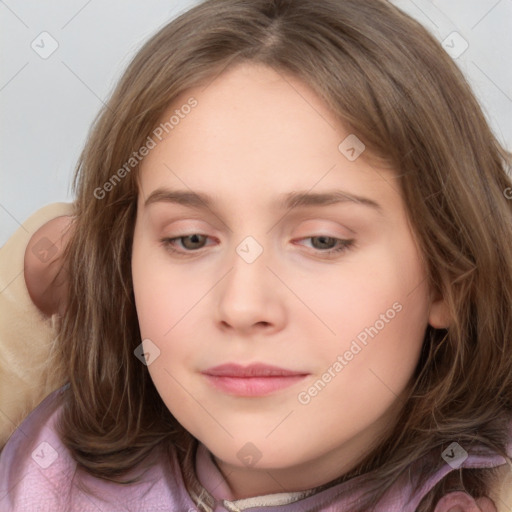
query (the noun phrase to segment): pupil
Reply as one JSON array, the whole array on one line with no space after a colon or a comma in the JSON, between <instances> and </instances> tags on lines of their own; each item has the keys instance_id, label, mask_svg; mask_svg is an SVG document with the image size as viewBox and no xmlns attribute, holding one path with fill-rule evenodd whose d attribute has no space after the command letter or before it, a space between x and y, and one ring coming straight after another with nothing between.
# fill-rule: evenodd
<instances>
[{"instance_id":1,"label":"pupil","mask_svg":"<svg viewBox=\"0 0 512 512\"><path fill-rule=\"evenodd\" d=\"M326 248L326 246L330 246L332 243L332 242L334 239L330 237L320 236L322 237L316 237L316 238L319 242L320 248Z\"/></svg>"},{"instance_id":2,"label":"pupil","mask_svg":"<svg viewBox=\"0 0 512 512\"><path fill-rule=\"evenodd\" d=\"M198 248L193 245L197 244L201 244L201 242L200 235L195 234L184 238L184 244L185 246L190 245L188 246L192 245L194 247L187 247L190 248ZM187 240L190 240L190 244L187 244Z\"/></svg>"}]
</instances>

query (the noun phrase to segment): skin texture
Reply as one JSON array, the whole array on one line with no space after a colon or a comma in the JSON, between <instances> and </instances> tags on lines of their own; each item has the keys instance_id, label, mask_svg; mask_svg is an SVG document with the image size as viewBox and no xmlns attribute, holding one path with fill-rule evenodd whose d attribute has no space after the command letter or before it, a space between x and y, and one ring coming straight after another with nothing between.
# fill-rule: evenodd
<instances>
[{"instance_id":1,"label":"skin texture","mask_svg":"<svg viewBox=\"0 0 512 512\"><path fill-rule=\"evenodd\" d=\"M315 93L299 80L253 64L242 64L221 74L208 87L192 89L179 97L162 119L194 95L199 105L143 160L132 256L132 269L139 324L146 351L154 353L147 368L164 402L178 421L210 450L236 498L307 489L326 483L352 469L393 425L402 395L417 364L426 326L446 327L446 307L441 299L433 300L427 287L425 270L406 216L406 211L393 170L374 167L361 156L352 163L337 148L349 134ZM232 396L213 387L200 371L229 361L245 365L258 361L309 374L303 381L263 397ZM395 304L402 308L306 405L297 396L320 378L347 351L358 334L374 324ZM354 202L284 209L277 197L295 191L322 192L337 188L378 202L380 210ZM146 199L159 187L206 193L215 200L210 209L162 201L143 206ZM354 239L354 246L329 256L314 237ZM249 235L264 251L250 264L237 253L237 247ZM166 247L160 240L196 234L206 235L201 244L189 238L176 240ZM253 455L254 464L241 457L247 452Z\"/></svg>"}]
</instances>

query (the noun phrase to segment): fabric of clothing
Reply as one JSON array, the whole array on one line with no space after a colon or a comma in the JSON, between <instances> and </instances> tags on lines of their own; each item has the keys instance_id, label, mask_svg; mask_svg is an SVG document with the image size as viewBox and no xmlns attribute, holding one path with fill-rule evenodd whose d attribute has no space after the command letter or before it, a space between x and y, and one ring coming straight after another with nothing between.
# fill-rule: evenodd
<instances>
[{"instance_id":1,"label":"fabric of clothing","mask_svg":"<svg viewBox=\"0 0 512 512\"><path fill-rule=\"evenodd\" d=\"M169 457L165 449L158 453L156 463L144 471L140 481L127 485L96 478L79 468L57 434L56 426L67 385L50 394L24 421L11 437L0 455L0 511L5 512L156 512L160 511L197 512L335 512L348 510L357 502L364 488L364 475L338 484L302 492L274 494L235 500L227 483L207 448L200 443L196 443L196 449L181 462L175 450ZM375 512L414 512L421 500L430 489L454 468L446 463L431 476L419 493L413 495L411 485L401 479L379 502ZM499 509L489 498L475 500L465 492L453 492L442 498L436 506L435 512L447 512L458 506L462 512L494 512L509 509L503 501ZM502 457L473 450L460 466L466 468L486 468L504 465L507 461ZM136 475L135 470L125 477Z\"/></svg>"},{"instance_id":2,"label":"fabric of clothing","mask_svg":"<svg viewBox=\"0 0 512 512\"><path fill-rule=\"evenodd\" d=\"M20 226L0 249L0 449L15 429L33 408L52 391L65 384L54 380L52 373L47 371L47 361L51 343L55 336L54 324L56 315L50 318L42 314L34 304L29 296L24 277L24 254L32 235L47 222L57 217L73 214L72 203L53 203L39 209L24 222ZM51 250L51 240L41 240L40 251Z\"/></svg>"}]
</instances>

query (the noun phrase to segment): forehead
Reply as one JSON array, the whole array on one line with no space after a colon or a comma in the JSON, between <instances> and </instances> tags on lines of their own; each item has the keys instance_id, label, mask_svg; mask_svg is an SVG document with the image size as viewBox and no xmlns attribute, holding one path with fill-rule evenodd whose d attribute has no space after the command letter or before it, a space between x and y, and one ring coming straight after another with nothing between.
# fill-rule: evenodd
<instances>
[{"instance_id":1,"label":"forehead","mask_svg":"<svg viewBox=\"0 0 512 512\"><path fill-rule=\"evenodd\" d=\"M306 84L294 77L261 65L252 63L238 65L221 74L203 86L187 90L176 99L160 119L163 126L174 116L172 129L165 130L155 147L142 161L140 169L141 194L145 201L156 187L166 186L210 191L214 196L216 191L234 190L248 198L253 194L268 194L272 191L284 193L296 190L307 190L317 187L348 187L356 195L382 185L384 171L377 172L362 156L351 162L340 149L340 143L353 135L343 126L319 96ZM184 108L192 98L196 103L193 109ZM390 175L387 171L388 186Z\"/></svg>"}]
</instances>

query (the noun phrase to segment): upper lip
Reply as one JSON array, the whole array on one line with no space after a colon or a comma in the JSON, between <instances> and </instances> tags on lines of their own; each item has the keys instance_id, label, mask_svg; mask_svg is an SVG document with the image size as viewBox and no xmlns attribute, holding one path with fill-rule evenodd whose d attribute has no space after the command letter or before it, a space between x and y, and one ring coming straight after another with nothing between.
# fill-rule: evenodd
<instances>
[{"instance_id":1,"label":"upper lip","mask_svg":"<svg viewBox=\"0 0 512 512\"><path fill-rule=\"evenodd\" d=\"M237 377L241 378L246 377L273 377L284 376L305 375L308 373L286 369L271 365L260 363L256 363L244 366L234 363L228 363L206 369L202 373L213 376Z\"/></svg>"}]
</instances>

